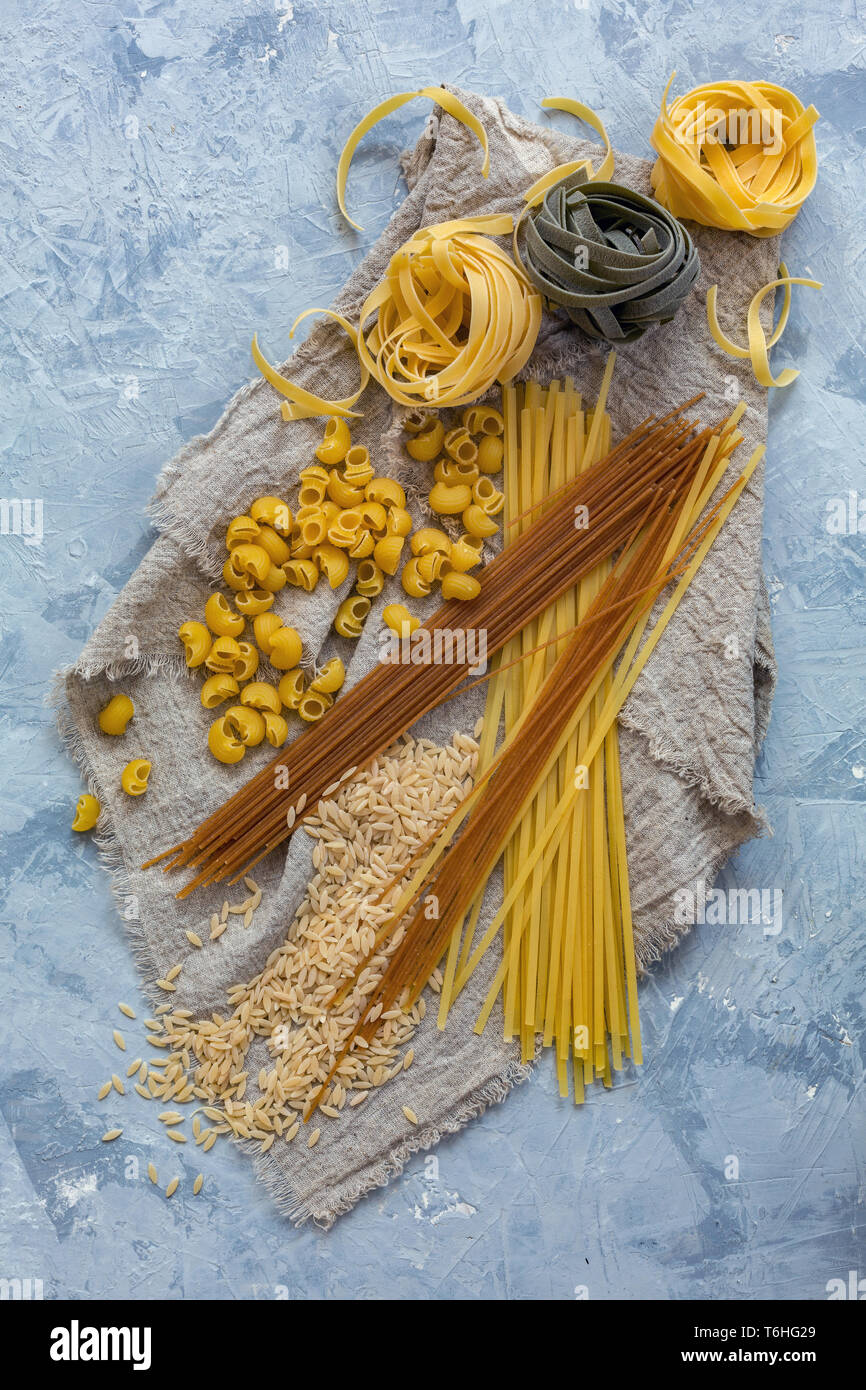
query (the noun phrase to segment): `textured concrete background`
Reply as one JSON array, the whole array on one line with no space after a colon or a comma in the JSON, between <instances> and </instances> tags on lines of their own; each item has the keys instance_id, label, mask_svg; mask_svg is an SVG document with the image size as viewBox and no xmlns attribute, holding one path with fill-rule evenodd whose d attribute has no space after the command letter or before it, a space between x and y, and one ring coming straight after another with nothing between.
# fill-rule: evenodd
<instances>
[{"instance_id":1,"label":"textured concrete background","mask_svg":"<svg viewBox=\"0 0 866 1390\"><path fill-rule=\"evenodd\" d=\"M865 21L851 0L667 6L656 0L529 4L481 0L166 3L4 0L0 11L2 222L0 227L1 495L44 498L46 534L41 547L0 536L0 678L3 1042L0 1064L0 1275L43 1278L46 1296L448 1298L689 1298L824 1299L827 1280L866 1270L863 1240L864 693L864 549L861 537L827 532L827 502L866 488L862 463L864 424L862 164ZM99 1145L106 1118L94 1092L118 1058L110 1040L118 997L138 1002L134 965L91 844L67 829L80 780L59 747L42 701L52 668L70 662L154 538L142 514L159 468L189 437L212 426L233 390L250 375L251 328L278 359L297 311L330 300L363 248L335 216L333 177L341 140L364 109L391 92L446 79L495 95L533 119L544 94L573 94L599 109L620 148L643 155L661 91L674 66L679 90L714 77L768 77L818 106L821 183L784 243L790 269L825 281L824 294L801 291L776 359L804 368L794 388L772 395L765 550L782 678L757 786L777 833L740 853L722 885L784 889L784 930L766 940L758 927L701 927L642 987L647 1066L580 1110L557 1099L551 1068L340 1222L331 1233L293 1229L277 1216L246 1160L226 1146L205 1155L206 1193L192 1199L188 1183L170 1204L123 1160L153 1152L162 1172L195 1173L197 1160L153 1132L152 1112L128 1102L124 1152ZM373 235L401 196L395 156L423 127L422 104L405 109L367 141L352 171L351 205Z\"/></svg>"}]
</instances>

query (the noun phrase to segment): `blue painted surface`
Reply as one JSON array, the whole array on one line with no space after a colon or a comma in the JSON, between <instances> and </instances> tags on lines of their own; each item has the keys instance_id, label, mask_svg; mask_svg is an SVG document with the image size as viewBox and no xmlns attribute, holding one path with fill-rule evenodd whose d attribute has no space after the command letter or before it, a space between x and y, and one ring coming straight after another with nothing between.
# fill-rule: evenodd
<instances>
[{"instance_id":1,"label":"blue painted surface","mask_svg":"<svg viewBox=\"0 0 866 1390\"><path fill-rule=\"evenodd\" d=\"M46 1296L217 1297L571 1298L584 1286L590 1298L824 1298L827 1280L866 1270L863 1239L864 717L864 541L827 532L827 501L866 487L863 469L862 190L864 20L827 0L708 6L554 1L528 6L490 0L304 2L100 3L4 0L2 46L0 285L2 495L44 498L45 543L0 536L0 678L3 1048L0 1064L0 1275L43 1278ZM712 77L769 76L820 108L821 185L785 240L789 266L826 282L823 295L802 291L777 359L804 368L797 385L772 397L765 546L781 678L757 787L777 832L740 853L722 883L784 889L784 930L765 940L758 927L700 927L642 987L647 1063L641 1075L576 1109L558 1100L548 1065L512 1097L323 1234L279 1219L242 1155L220 1146L204 1157L206 1193L167 1201L99 1140L106 1118L94 1094L119 1057L110 1040L117 997L138 1000L133 963L92 846L67 830L79 783L41 703L53 667L71 660L153 540L142 512L160 467L184 441L214 424L231 392L250 375L250 328L278 355L297 311L330 300L365 244L340 228L331 190L339 143L363 110L390 92L445 79L501 97L532 119L544 94L574 94L599 109L620 149L643 154L660 95L674 65L681 90ZM418 135L425 114L413 105L368 139L352 170L351 203L372 234L401 197L395 154ZM157 1135L145 1107L129 1106L124 1154L156 1157L161 1173L197 1171L196 1161Z\"/></svg>"}]
</instances>

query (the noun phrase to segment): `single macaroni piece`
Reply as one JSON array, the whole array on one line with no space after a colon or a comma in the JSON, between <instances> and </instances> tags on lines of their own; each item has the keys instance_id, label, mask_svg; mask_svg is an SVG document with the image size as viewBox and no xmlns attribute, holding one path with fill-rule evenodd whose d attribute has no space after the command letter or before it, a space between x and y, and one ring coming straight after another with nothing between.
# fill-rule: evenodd
<instances>
[{"instance_id":1,"label":"single macaroni piece","mask_svg":"<svg viewBox=\"0 0 866 1390\"><path fill-rule=\"evenodd\" d=\"M327 578L331 589L336 589L346 580L349 570L349 559L345 551L330 543L323 543L314 548L313 558L318 565L321 573Z\"/></svg>"},{"instance_id":2,"label":"single macaroni piece","mask_svg":"<svg viewBox=\"0 0 866 1390\"><path fill-rule=\"evenodd\" d=\"M151 763L143 758L137 758L130 761L123 769L121 775L121 786L125 793L131 796L140 796L147 790L148 779L151 769Z\"/></svg>"},{"instance_id":3,"label":"single macaroni piece","mask_svg":"<svg viewBox=\"0 0 866 1390\"><path fill-rule=\"evenodd\" d=\"M408 440L405 446L409 456L418 461L431 462L440 453L445 435L444 427L440 420L435 420L429 427Z\"/></svg>"},{"instance_id":4,"label":"single macaroni piece","mask_svg":"<svg viewBox=\"0 0 866 1390\"><path fill-rule=\"evenodd\" d=\"M227 586L235 591L244 591L254 586L253 576L238 568L234 560L234 549L224 564L222 573L223 579Z\"/></svg>"},{"instance_id":5,"label":"single macaroni piece","mask_svg":"<svg viewBox=\"0 0 866 1390\"><path fill-rule=\"evenodd\" d=\"M462 423L471 434L481 434L487 436L501 436L504 432L504 419L500 412L489 406L477 404L467 407L462 414Z\"/></svg>"},{"instance_id":6,"label":"single macaroni piece","mask_svg":"<svg viewBox=\"0 0 866 1390\"><path fill-rule=\"evenodd\" d=\"M448 563L448 556L440 551L431 551L418 557L415 563L417 567L417 573L424 583L431 584L440 578Z\"/></svg>"},{"instance_id":7,"label":"single macaroni piece","mask_svg":"<svg viewBox=\"0 0 866 1390\"><path fill-rule=\"evenodd\" d=\"M240 615L232 610L227 600L223 594L217 592L210 595L205 605L205 618L208 626L215 635L237 637L245 630L245 619Z\"/></svg>"},{"instance_id":8,"label":"single macaroni piece","mask_svg":"<svg viewBox=\"0 0 866 1390\"><path fill-rule=\"evenodd\" d=\"M286 576L283 568L272 564L262 584L263 589L269 593L274 594L282 590L285 586L287 582Z\"/></svg>"},{"instance_id":9,"label":"single macaroni piece","mask_svg":"<svg viewBox=\"0 0 866 1390\"><path fill-rule=\"evenodd\" d=\"M98 718L99 727L105 733L110 735L119 736L126 733L127 727L134 714L134 706L132 701L126 694L119 694L114 696L100 712Z\"/></svg>"},{"instance_id":10,"label":"single macaroni piece","mask_svg":"<svg viewBox=\"0 0 866 1390\"><path fill-rule=\"evenodd\" d=\"M463 513L463 523L469 535L481 538L491 536L497 532L498 526L477 503L471 503Z\"/></svg>"},{"instance_id":11,"label":"single macaroni piece","mask_svg":"<svg viewBox=\"0 0 866 1390\"><path fill-rule=\"evenodd\" d=\"M504 452L504 444L501 436L487 435L479 442L477 462L480 473L489 474L500 472L503 466Z\"/></svg>"},{"instance_id":12,"label":"single macaroni piece","mask_svg":"<svg viewBox=\"0 0 866 1390\"><path fill-rule=\"evenodd\" d=\"M421 624L420 619L412 614L403 604L390 604L385 607L382 613L383 621L388 628L402 637L410 636Z\"/></svg>"},{"instance_id":13,"label":"single macaroni piece","mask_svg":"<svg viewBox=\"0 0 866 1390\"><path fill-rule=\"evenodd\" d=\"M242 691L240 697L241 704L257 710L263 713L268 712L278 715L281 713L282 705L280 696L276 687L272 683L261 681L249 683Z\"/></svg>"},{"instance_id":14,"label":"single macaroni piece","mask_svg":"<svg viewBox=\"0 0 866 1390\"><path fill-rule=\"evenodd\" d=\"M376 539L368 529L360 528L348 550L351 558L358 559L366 558L373 553L376 543Z\"/></svg>"},{"instance_id":15,"label":"single macaroni piece","mask_svg":"<svg viewBox=\"0 0 866 1390\"><path fill-rule=\"evenodd\" d=\"M208 746L213 756L220 762L226 764L236 764L244 757L246 750L244 743L238 738L234 728L229 728L224 715L215 721L210 727L208 735Z\"/></svg>"},{"instance_id":16,"label":"single macaroni piece","mask_svg":"<svg viewBox=\"0 0 866 1390\"><path fill-rule=\"evenodd\" d=\"M285 742L288 736L288 723L281 715L266 711L263 715L267 742L274 747L281 747Z\"/></svg>"},{"instance_id":17,"label":"single macaroni piece","mask_svg":"<svg viewBox=\"0 0 866 1390\"><path fill-rule=\"evenodd\" d=\"M501 512L504 506L504 494L495 488L489 477L483 476L473 486L473 500L484 512L488 516L493 516Z\"/></svg>"},{"instance_id":18,"label":"single macaroni piece","mask_svg":"<svg viewBox=\"0 0 866 1390\"><path fill-rule=\"evenodd\" d=\"M240 657L233 665L233 674L238 681L249 681L255 675L259 664L259 653L250 642L239 642Z\"/></svg>"},{"instance_id":19,"label":"single macaroni piece","mask_svg":"<svg viewBox=\"0 0 866 1390\"><path fill-rule=\"evenodd\" d=\"M410 513L404 507L396 505L391 507L387 514L385 530L386 535L405 537L409 535L412 529L412 519Z\"/></svg>"},{"instance_id":20,"label":"single macaroni piece","mask_svg":"<svg viewBox=\"0 0 866 1390\"><path fill-rule=\"evenodd\" d=\"M302 652L302 642L299 634L294 628L282 626L272 634L270 642L269 659L271 663L277 670L286 671L290 670L297 666L301 658Z\"/></svg>"},{"instance_id":21,"label":"single macaroni piece","mask_svg":"<svg viewBox=\"0 0 866 1390\"><path fill-rule=\"evenodd\" d=\"M402 588L410 595L416 597L428 596L431 591L432 584L423 578L419 570L419 558L413 558L404 566L401 577Z\"/></svg>"},{"instance_id":22,"label":"single macaroni piece","mask_svg":"<svg viewBox=\"0 0 866 1390\"><path fill-rule=\"evenodd\" d=\"M316 466L312 466L301 471L299 475L299 492L298 497L299 507L302 511L309 507L318 507L325 497L329 476L329 470ZM296 514L295 520L296 526L300 516Z\"/></svg>"},{"instance_id":23,"label":"single macaroni piece","mask_svg":"<svg viewBox=\"0 0 866 1390\"><path fill-rule=\"evenodd\" d=\"M401 485L393 479L382 476L376 476L366 485L365 492L366 498L370 501L379 503L386 507L405 507L405 492Z\"/></svg>"},{"instance_id":24,"label":"single macaroni piece","mask_svg":"<svg viewBox=\"0 0 866 1390\"><path fill-rule=\"evenodd\" d=\"M329 660L310 684L310 690L333 694L341 688L345 679L345 667L341 659L337 657Z\"/></svg>"},{"instance_id":25,"label":"single macaroni piece","mask_svg":"<svg viewBox=\"0 0 866 1390\"><path fill-rule=\"evenodd\" d=\"M238 682L233 675L226 673L217 673L205 680L201 690L201 703L204 708L211 709L239 694L239 687Z\"/></svg>"},{"instance_id":26,"label":"single macaroni piece","mask_svg":"<svg viewBox=\"0 0 866 1390\"><path fill-rule=\"evenodd\" d=\"M449 485L438 482L433 486L429 495L429 505L434 512L443 515L455 515L462 512L471 504L472 498L471 488L465 484Z\"/></svg>"},{"instance_id":27,"label":"single macaroni piece","mask_svg":"<svg viewBox=\"0 0 866 1390\"><path fill-rule=\"evenodd\" d=\"M83 832L91 830L96 824L101 811L101 806L97 798L90 794L82 794L78 799L74 818L71 827L74 831Z\"/></svg>"},{"instance_id":28,"label":"single macaroni piece","mask_svg":"<svg viewBox=\"0 0 866 1390\"><path fill-rule=\"evenodd\" d=\"M327 538L330 543L340 548L347 548L353 544L357 536L362 523L361 513L357 510L349 508L339 512L337 517L327 528Z\"/></svg>"},{"instance_id":29,"label":"single macaroni piece","mask_svg":"<svg viewBox=\"0 0 866 1390\"><path fill-rule=\"evenodd\" d=\"M348 425L345 420L337 417L331 417L326 424L322 443L315 449L316 457L324 463L331 465L340 464L345 458L351 447L351 437Z\"/></svg>"},{"instance_id":30,"label":"single macaroni piece","mask_svg":"<svg viewBox=\"0 0 866 1390\"><path fill-rule=\"evenodd\" d=\"M234 548L231 553L230 560L235 569L251 576L256 583L261 584L268 574L271 567L271 560L266 550L257 544L245 543Z\"/></svg>"},{"instance_id":31,"label":"single macaroni piece","mask_svg":"<svg viewBox=\"0 0 866 1390\"><path fill-rule=\"evenodd\" d=\"M205 625L198 622L190 621L182 624L178 631L178 635L185 649L186 664L188 668L196 668L204 664L212 647L212 637Z\"/></svg>"},{"instance_id":32,"label":"single macaroni piece","mask_svg":"<svg viewBox=\"0 0 866 1390\"><path fill-rule=\"evenodd\" d=\"M362 524L370 531L381 534L385 533L388 523L389 515L383 504L366 500L357 507L362 520Z\"/></svg>"},{"instance_id":33,"label":"single macaroni piece","mask_svg":"<svg viewBox=\"0 0 866 1390\"><path fill-rule=\"evenodd\" d=\"M310 547L311 554L314 548L325 540L328 528L328 520L325 512L318 506L306 506L298 513L299 531L299 536L303 545Z\"/></svg>"},{"instance_id":34,"label":"single macaroni piece","mask_svg":"<svg viewBox=\"0 0 866 1390\"><path fill-rule=\"evenodd\" d=\"M344 478L346 482L353 486L365 487L372 479L374 475L374 470L370 460L368 450L361 446L355 446L347 452L344 469Z\"/></svg>"},{"instance_id":35,"label":"single macaroni piece","mask_svg":"<svg viewBox=\"0 0 866 1390\"><path fill-rule=\"evenodd\" d=\"M288 583L304 589L305 591L310 592L314 590L319 578L319 568L310 558L298 559L293 559L284 567Z\"/></svg>"},{"instance_id":36,"label":"single macaroni piece","mask_svg":"<svg viewBox=\"0 0 866 1390\"><path fill-rule=\"evenodd\" d=\"M259 529L259 533L256 539L256 543L267 552L273 565L280 566L290 559L291 553L289 544L271 527L263 524Z\"/></svg>"},{"instance_id":37,"label":"single macaroni piece","mask_svg":"<svg viewBox=\"0 0 866 1390\"><path fill-rule=\"evenodd\" d=\"M373 551L375 562L386 575L395 575L399 567L404 541L403 537L398 535L388 535L375 543Z\"/></svg>"},{"instance_id":38,"label":"single macaroni piece","mask_svg":"<svg viewBox=\"0 0 866 1390\"><path fill-rule=\"evenodd\" d=\"M256 641L260 649L265 655L269 655L272 638L282 626L282 620L275 614L271 612L266 612L255 617L253 623L253 629Z\"/></svg>"},{"instance_id":39,"label":"single macaroni piece","mask_svg":"<svg viewBox=\"0 0 866 1390\"><path fill-rule=\"evenodd\" d=\"M479 476L479 470L476 462L468 463L448 458L441 458L434 467L434 481L443 483L449 486L465 484L471 487Z\"/></svg>"},{"instance_id":40,"label":"single macaroni piece","mask_svg":"<svg viewBox=\"0 0 866 1390\"><path fill-rule=\"evenodd\" d=\"M411 435L416 435L423 432L433 424L435 419L431 412L422 408L418 408L409 411L403 422L404 429Z\"/></svg>"},{"instance_id":41,"label":"single macaroni piece","mask_svg":"<svg viewBox=\"0 0 866 1390\"><path fill-rule=\"evenodd\" d=\"M349 638L356 639L360 636L363 624L370 610L371 604L369 599L360 595L352 595L339 605L334 622L334 626L339 635Z\"/></svg>"},{"instance_id":42,"label":"single macaroni piece","mask_svg":"<svg viewBox=\"0 0 866 1390\"><path fill-rule=\"evenodd\" d=\"M258 499L252 504L249 515L258 523L264 523L273 528L281 537L286 538L290 536L293 524L292 513L287 503L278 497L266 496Z\"/></svg>"},{"instance_id":43,"label":"single macaroni piece","mask_svg":"<svg viewBox=\"0 0 866 1390\"><path fill-rule=\"evenodd\" d=\"M262 713L248 705L232 705L224 715L224 723L227 729L232 733L247 747L258 746L265 738L265 722Z\"/></svg>"},{"instance_id":44,"label":"single macaroni piece","mask_svg":"<svg viewBox=\"0 0 866 1390\"><path fill-rule=\"evenodd\" d=\"M228 672L233 672L234 666L241 656L240 647L236 639L226 636L221 636L214 639L205 662L207 669L215 673Z\"/></svg>"},{"instance_id":45,"label":"single macaroni piece","mask_svg":"<svg viewBox=\"0 0 866 1390\"><path fill-rule=\"evenodd\" d=\"M327 495L342 508L350 508L364 500L364 487L350 484L334 470L331 471L327 487Z\"/></svg>"},{"instance_id":46,"label":"single macaroni piece","mask_svg":"<svg viewBox=\"0 0 866 1390\"><path fill-rule=\"evenodd\" d=\"M477 447L465 427L460 426L448 431L444 436L443 443L446 454L456 462L470 465L474 465L477 460Z\"/></svg>"},{"instance_id":47,"label":"single macaroni piece","mask_svg":"<svg viewBox=\"0 0 866 1390\"><path fill-rule=\"evenodd\" d=\"M441 588L443 598L447 600L455 599L460 600L469 600L475 598L480 593L481 587L479 580L471 575L451 570L443 576Z\"/></svg>"},{"instance_id":48,"label":"single macaroni piece","mask_svg":"<svg viewBox=\"0 0 866 1390\"><path fill-rule=\"evenodd\" d=\"M333 697L326 693L309 689L302 697L298 705L298 715L307 722L315 722L321 718L333 704Z\"/></svg>"},{"instance_id":49,"label":"single macaroni piece","mask_svg":"<svg viewBox=\"0 0 866 1390\"><path fill-rule=\"evenodd\" d=\"M410 541L410 547L413 555L418 556L424 555L434 552L439 552L446 555L450 553L452 545L451 539L443 530L433 527L424 527L413 534Z\"/></svg>"},{"instance_id":50,"label":"single macaroni piece","mask_svg":"<svg viewBox=\"0 0 866 1390\"><path fill-rule=\"evenodd\" d=\"M253 588L238 593L235 601L238 611L247 617L253 617L266 611L274 604L274 593L264 588Z\"/></svg>"},{"instance_id":51,"label":"single macaroni piece","mask_svg":"<svg viewBox=\"0 0 866 1390\"><path fill-rule=\"evenodd\" d=\"M365 558L358 564L356 583L356 591L360 594L371 599L378 596L382 592L385 582L384 573L372 558Z\"/></svg>"},{"instance_id":52,"label":"single macaroni piece","mask_svg":"<svg viewBox=\"0 0 866 1390\"><path fill-rule=\"evenodd\" d=\"M247 515L241 515L232 519L227 529L226 536L226 546L229 552L241 544L254 543L260 534L259 524L251 517Z\"/></svg>"},{"instance_id":53,"label":"single macaroni piece","mask_svg":"<svg viewBox=\"0 0 866 1390\"><path fill-rule=\"evenodd\" d=\"M452 545L449 557L450 570L462 573L472 569L481 562L481 539L474 537L462 537Z\"/></svg>"},{"instance_id":54,"label":"single macaroni piece","mask_svg":"<svg viewBox=\"0 0 866 1390\"><path fill-rule=\"evenodd\" d=\"M304 691L304 676L301 668L287 672L281 679L278 687L278 694L283 706L290 710L296 710Z\"/></svg>"}]
</instances>

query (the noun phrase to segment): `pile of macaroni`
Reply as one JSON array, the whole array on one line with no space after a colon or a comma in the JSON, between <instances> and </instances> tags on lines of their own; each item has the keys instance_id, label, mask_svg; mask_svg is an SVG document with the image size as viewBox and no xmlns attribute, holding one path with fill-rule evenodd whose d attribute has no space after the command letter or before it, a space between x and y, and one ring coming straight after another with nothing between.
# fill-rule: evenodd
<instances>
[{"instance_id":1,"label":"pile of macaroni","mask_svg":"<svg viewBox=\"0 0 866 1390\"><path fill-rule=\"evenodd\" d=\"M504 494L494 486L490 476L500 471L503 465L503 416L490 406L476 405L463 410L461 424L446 431L442 421L422 409L411 412L404 423L410 437L405 448L412 459L433 463L434 484L427 498L432 511L442 517L461 518L463 530L455 539L438 527L423 527L412 536L410 546L412 553L401 574L401 584L409 596L429 596L434 583L440 581L443 599L470 600L480 592L480 583L469 571L479 565L484 541L499 531L495 517L504 509ZM384 621L396 631L400 631L387 608Z\"/></svg>"}]
</instances>

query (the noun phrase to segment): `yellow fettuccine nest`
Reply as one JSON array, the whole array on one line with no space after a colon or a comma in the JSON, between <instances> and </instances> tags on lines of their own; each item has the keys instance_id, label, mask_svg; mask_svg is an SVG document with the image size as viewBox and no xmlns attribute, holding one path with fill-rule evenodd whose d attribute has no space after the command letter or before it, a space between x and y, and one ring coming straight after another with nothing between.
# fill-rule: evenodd
<instances>
[{"instance_id":1,"label":"yellow fettuccine nest","mask_svg":"<svg viewBox=\"0 0 866 1390\"><path fill-rule=\"evenodd\" d=\"M658 156L650 177L656 198L676 216L726 230L742 230L760 238L775 235L789 226L814 186L817 174L817 159L813 126L820 116L814 106L805 107L793 93L772 83L731 81L698 86L667 106L673 74L666 88L650 141Z\"/></svg>"},{"instance_id":2,"label":"yellow fettuccine nest","mask_svg":"<svg viewBox=\"0 0 866 1390\"><path fill-rule=\"evenodd\" d=\"M521 269L489 236L509 235L514 227L509 214L457 220L420 229L393 255L386 275L361 308L359 329L329 310L311 309L307 313L326 313L346 329L358 354L361 372L360 389L352 396L334 402L306 391L278 373L264 358L254 337L253 357L265 377L286 399L281 408L285 419L327 414L345 417L357 414L352 409L371 376L402 405L462 406L478 399L492 384L512 379L527 362L535 345L541 320L541 298ZM373 314L377 319L368 332L364 327Z\"/></svg>"}]
</instances>

